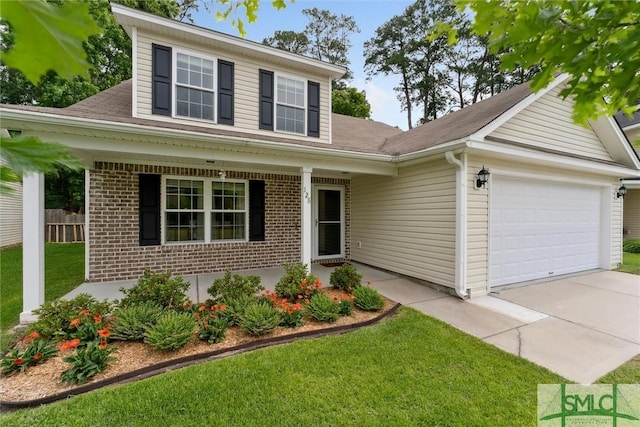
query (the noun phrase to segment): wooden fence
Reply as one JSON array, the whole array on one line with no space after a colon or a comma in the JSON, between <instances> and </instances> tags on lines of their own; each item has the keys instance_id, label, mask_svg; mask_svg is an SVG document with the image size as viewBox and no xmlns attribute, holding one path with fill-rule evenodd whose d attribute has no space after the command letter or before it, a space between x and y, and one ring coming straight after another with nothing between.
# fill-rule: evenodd
<instances>
[{"instance_id":1,"label":"wooden fence","mask_svg":"<svg viewBox=\"0 0 640 427\"><path fill-rule=\"evenodd\" d=\"M47 242L58 242L62 243L81 242L85 241L85 214L69 213L61 209L45 209L45 238Z\"/></svg>"}]
</instances>

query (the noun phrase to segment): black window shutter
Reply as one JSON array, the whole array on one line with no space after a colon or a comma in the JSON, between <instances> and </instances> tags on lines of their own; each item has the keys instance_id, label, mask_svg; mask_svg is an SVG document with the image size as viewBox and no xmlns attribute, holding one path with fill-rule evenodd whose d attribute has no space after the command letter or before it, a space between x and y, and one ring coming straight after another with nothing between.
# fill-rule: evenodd
<instances>
[{"instance_id":1,"label":"black window shutter","mask_svg":"<svg viewBox=\"0 0 640 427\"><path fill-rule=\"evenodd\" d=\"M319 83L308 81L308 117L307 132L308 136L316 137L320 137L320 85Z\"/></svg>"},{"instance_id":2,"label":"black window shutter","mask_svg":"<svg viewBox=\"0 0 640 427\"><path fill-rule=\"evenodd\" d=\"M218 123L230 125L234 125L234 63L218 59Z\"/></svg>"},{"instance_id":3,"label":"black window shutter","mask_svg":"<svg viewBox=\"0 0 640 427\"><path fill-rule=\"evenodd\" d=\"M160 201L161 183L161 179L160 175L155 175L139 174L139 242L140 246L160 245L160 223L161 205Z\"/></svg>"},{"instance_id":4,"label":"black window shutter","mask_svg":"<svg viewBox=\"0 0 640 427\"><path fill-rule=\"evenodd\" d=\"M274 130L274 73L272 72L260 69L259 72L259 116L259 129Z\"/></svg>"},{"instance_id":5,"label":"black window shutter","mask_svg":"<svg viewBox=\"0 0 640 427\"><path fill-rule=\"evenodd\" d=\"M171 92L172 49L169 47L152 44L152 113L162 115L171 116L172 105Z\"/></svg>"},{"instance_id":6,"label":"black window shutter","mask_svg":"<svg viewBox=\"0 0 640 427\"><path fill-rule=\"evenodd\" d=\"M249 185L249 241L265 241L265 182L261 180L250 180Z\"/></svg>"}]
</instances>

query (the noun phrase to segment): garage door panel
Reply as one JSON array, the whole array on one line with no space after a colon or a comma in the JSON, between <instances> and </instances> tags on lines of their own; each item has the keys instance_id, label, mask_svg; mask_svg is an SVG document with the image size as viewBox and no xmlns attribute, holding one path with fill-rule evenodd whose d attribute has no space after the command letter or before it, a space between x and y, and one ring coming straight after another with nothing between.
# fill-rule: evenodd
<instances>
[{"instance_id":1,"label":"garage door panel","mask_svg":"<svg viewBox=\"0 0 640 427\"><path fill-rule=\"evenodd\" d=\"M541 182L494 177L491 186L490 239L490 263L491 285L496 286L591 269L598 267L600 230L600 190L596 187L555 183Z\"/></svg>"}]
</instances>

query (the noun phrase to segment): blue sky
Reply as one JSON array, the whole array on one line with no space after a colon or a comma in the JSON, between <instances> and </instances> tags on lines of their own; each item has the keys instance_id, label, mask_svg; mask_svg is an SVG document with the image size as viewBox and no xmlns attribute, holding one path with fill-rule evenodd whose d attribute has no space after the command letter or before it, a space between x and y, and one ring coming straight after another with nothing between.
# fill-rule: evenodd
<instances>
[{"instance_id":1,"label":"blue sky","mask_svg":"<svg viewBox=\"0 0 640 427\"><path fill-rule=\"evenodd\" d=\"M407 130L406 112L401 111L399 102L393 89L399 82L399 76L377 76L367 83L364 71L363 43L373 37L377 28L392 17L401 13L413 1L403 0L326 0L319 1L307 0L297 0L293 3L288 3L286 10L277 11L271 7L271 1L262 1L257 23L244 26L247 32L247 39L260 42L266 37L270 36L277 30L286 30L301 31L308 21L302 13L303 9L315 7L328 10L337 15L344 14L354 18L361 32L352 36L352 45L349 55L354 76L351 85L366 91L368 99L372 107L372 118ZM233 35L238 35L237 30L230 25L230 21L216 21L214 11L208 12L202 8L194 17L195 24Z\"/></svg>"}]
</instances>

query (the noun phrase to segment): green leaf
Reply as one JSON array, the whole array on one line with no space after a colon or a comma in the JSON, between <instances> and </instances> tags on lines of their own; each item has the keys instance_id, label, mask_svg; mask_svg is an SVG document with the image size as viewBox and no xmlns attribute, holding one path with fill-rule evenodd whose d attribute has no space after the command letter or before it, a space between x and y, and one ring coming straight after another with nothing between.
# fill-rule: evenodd
<instances>
[{"instance_id":1,"label":"green leaf","mask_svg":"<svg viewBox=\"0 0 640 427\"><path fill-rule=\"evenodd\" d=\"M89 77L90 66L86 59L83 43L91 35L99 33L100 29L90 16L88 3L73 1L66 1L61 5L38 1L6 1L2 3L1 17L8 21L15 34L15 44L2 58L7 67L20 69L31 82L37 84L41 76L52 69L65 79L72 79L76 76Z\"/></svg>"},{"instance_id":2,"label":"green leaf","mask_svg":"<svg viewBox=\"0 0 640 427\"><path fill-rule=\"evenodd\" d=\"M82 164L76 157L72 155L68 147L61 144L53 143L45 143L36 137L24 136L13 137L15 138L0 137L0 156L8 163L8 167L16 174L20 176L28 172L37 172L46 173L55 171L57 166L64 166L73 169L82 168Z\"/></svg>"}]
</instances>

